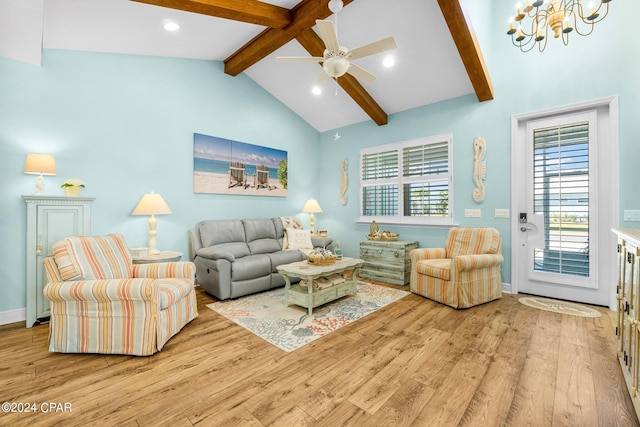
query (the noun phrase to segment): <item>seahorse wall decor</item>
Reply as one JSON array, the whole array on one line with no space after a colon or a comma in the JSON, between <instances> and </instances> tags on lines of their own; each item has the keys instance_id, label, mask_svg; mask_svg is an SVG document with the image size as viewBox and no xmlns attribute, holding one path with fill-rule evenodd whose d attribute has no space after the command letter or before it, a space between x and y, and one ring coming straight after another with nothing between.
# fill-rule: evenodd
<instances>
[{"instance_id":1,"label":"seahorse wall decor","mask_svg":"<svg viewBox=\"0 0 640 427\"><path fill-rule=\"evenodd\" d=\"M348 160L344 159L342 163L341 187L341 194L340 201L342 205L346 205L347 203L347 199L346 194L348 183Z\"/></svg>"},{"instance_id":2,"label":"seahorse wall decor","mask_svg":"<svg viewBox=\"0 0 640 427\"><path fill-rule=\"evenodd\" d=\"M482 137L476 137L474 141L474 160L473 179L477 187L473 191L473 198L476 203L482 203L485 198L485 190L483 182L486 178L486 163L484 159L486 151L485 142Z\"/></svg>"}]
</instances>

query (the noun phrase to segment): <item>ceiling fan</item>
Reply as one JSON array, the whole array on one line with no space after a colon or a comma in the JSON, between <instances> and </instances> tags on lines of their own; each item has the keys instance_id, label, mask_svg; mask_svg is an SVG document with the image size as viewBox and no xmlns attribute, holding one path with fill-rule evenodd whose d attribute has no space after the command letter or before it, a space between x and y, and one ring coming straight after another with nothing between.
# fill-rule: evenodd
<instances>
[{"instance_id":1,"label":"ceiling fan","mask_svg":"<svg viewBox=\"0 0 640 427\"><path fill-rule=\"evenodd\" d=\"M376 76L351 61L354 60L397 48L394 37L389 37L351 50L339 45L337 35L337 15L344 3L340 0L330 0L328 7L334 13L336 24L329 20L316 20L316 24L319 30L321 38L325 46L323 57L276 57L278 62L313 62L322 63L323 70L314 81L312 87L319 88L328 77L337 78L347 73L366 84L370 84L375 80Z\"/></svg>"}]
</instances>

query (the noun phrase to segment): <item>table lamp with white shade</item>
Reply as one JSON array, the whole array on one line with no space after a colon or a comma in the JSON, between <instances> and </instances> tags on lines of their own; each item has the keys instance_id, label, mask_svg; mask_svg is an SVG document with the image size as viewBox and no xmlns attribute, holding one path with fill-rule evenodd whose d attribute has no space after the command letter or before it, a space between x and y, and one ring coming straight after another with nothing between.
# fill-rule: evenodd
<instances>
[{"instance_id":1,"label":"table lamp with white shade","mask_svg":"<svg viewBox=\"0 0 640 427\"><path fill-rule=\"evenodd\" d=\"M56 165L54 156L49 154L33 153L28 153L24 169L24 174L34 174L38 175L36 182L36 193L39 194L43 193L44 187L44 180L43 175L47 175L56 176Z\"/></svg>"},{"instance_id":2,"label":"table lamp with white shade","mask_svg":"<svg viewBox=\"0 0 640 427\"><path fill-rule=\"evenodd\" d=\"M149 253L154 254L159 252L156 248L156 239L157 233L156 228L157 222L154 215L172 214L172 212L160 194L158 194L151 192L143 196L132 213L132 215L150 215L149 222Z\"/></svg>"},{"instance_id":3,"label":"table lamp with white shade","mask_svg":"<svg viewBox=\"0 0 640 427\"><path fill-rule=\"evenodd\" d=\"M310 224L311 234L315 236L315 218L314 214L323 212L321 207L315 199L309 199L305 204L302 210L303 213L310 213Z\"/></svg>"}]
</instances>

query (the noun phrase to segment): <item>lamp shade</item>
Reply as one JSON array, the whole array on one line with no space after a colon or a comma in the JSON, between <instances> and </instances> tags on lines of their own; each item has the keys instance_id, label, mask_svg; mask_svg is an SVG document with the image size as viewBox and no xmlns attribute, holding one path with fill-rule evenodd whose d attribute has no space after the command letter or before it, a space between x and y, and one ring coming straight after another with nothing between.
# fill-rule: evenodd
<instances>
[{"instance_id":1,"label":"lamp shade","mask_svg":"<svg viewBox=\"0 0 640 427\"><path fill-rule=\"evenodd\" d=\"M322 209L318 203L315 199L309 199L305 204L302 210L303 213L318 213L323 212Z\"/></svg>"},{"instance_id":2,"label":"lamp shade","mask_svg":"<svg viewBox=\"0 0 640 427\"><path fill-rule=\"evenodd\" d=\"M56 175L56 168L55 159L53 155L47 154L33 153L29 153L26 160L24 169L24 173L28 174L49 175Z\"/></svg>"},{"instance_id":3,"label":"lamp shade","mask_svg":"<svg viewBox=\"0 0 640 427\"><path fill-rule=\"evenodd\" d=\"M132 213L132 215L154 215L171 214L172 212L160 194L157 194L153 192L146 194L142 197Z\"/></svg>"}]
</instances>

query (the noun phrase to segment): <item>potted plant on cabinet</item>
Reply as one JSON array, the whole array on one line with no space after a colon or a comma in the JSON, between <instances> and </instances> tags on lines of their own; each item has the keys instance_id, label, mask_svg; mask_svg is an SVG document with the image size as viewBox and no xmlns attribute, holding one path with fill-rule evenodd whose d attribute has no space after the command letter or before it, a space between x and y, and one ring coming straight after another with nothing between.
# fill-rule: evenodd
<instances>
[{"instance_id":1,"label":"potted plant on cabinet","mask_svg":"<svg viewBox=\"0 0 640 427\"><path fill-rule=\"evenodd\" d=\"M72 179L65 180L61 186L61 188L64 188L67 196L78 196L80 193L80 189L85 187L85 186L82 180L76 178Z\"/></svg>"}]
</instances>

